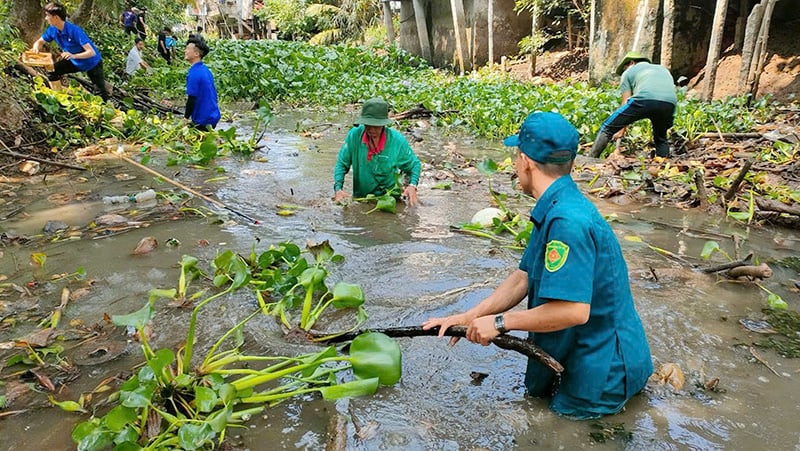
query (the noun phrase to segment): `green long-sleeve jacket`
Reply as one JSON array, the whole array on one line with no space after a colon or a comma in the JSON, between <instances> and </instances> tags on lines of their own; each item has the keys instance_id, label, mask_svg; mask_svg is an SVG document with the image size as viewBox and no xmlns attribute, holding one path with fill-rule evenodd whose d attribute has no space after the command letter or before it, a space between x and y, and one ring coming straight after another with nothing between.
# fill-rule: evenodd
<instances>
[{"instance_id":1,"label":"green long-sleeve jacket","mask_svg":"<svg viewBox=\"0 0 800 451\"><path fill-rule=\"evenodd\" d=\"M421 165L419 160L402 134L388 127L385 128L386 138L385 146L382 152L372 157L371 161L367 160L368 148L362 141L365 127L361 125L351 129L346 138L339 152L334 171L334 192L341 190L343 186L345 176L352 167L353 173L353 197L364 197L370 194L381 195L394 186L395 180L394 176L399 171L408 176L410 185L417 185L419 179Z\"/></svg>"}]
</instances>

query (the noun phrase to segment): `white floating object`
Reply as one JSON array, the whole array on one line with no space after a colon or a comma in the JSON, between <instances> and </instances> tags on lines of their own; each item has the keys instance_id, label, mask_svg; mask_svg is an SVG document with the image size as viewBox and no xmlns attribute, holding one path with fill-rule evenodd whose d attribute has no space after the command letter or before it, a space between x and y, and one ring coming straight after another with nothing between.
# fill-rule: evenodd
<instances>
[{"instance_id":1,"label":"white floating object","mask_svg":"<svg viewBox=\"0 0 800 451\"><path fill-rule=\"evenodd\" d=\"M484 228L491 227L493 224L493 218L503 219L504 215L503 211L497 208L489 207L476 212L472 218L471 223L474 224L479 225Z\"/></svg>"}]
</instances>

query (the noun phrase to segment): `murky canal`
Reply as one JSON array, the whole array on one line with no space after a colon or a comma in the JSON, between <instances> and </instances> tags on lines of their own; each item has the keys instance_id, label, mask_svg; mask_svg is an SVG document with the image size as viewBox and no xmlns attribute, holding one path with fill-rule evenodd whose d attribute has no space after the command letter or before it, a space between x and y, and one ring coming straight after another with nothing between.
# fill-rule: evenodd
<instances>
[{"instance_id":1,"label":"murky canal","mask_svg":"<svg viewBox=\"0 0 800 451\"><path fill-rule=\"evenodd\" d=\"M758 354L777 374L754 358L749 345L760 338L741 327L739 318L758 317L767 295L754 285L719 283L715 277L695 273L626 236L637 236L653 246L698 258L706 240L714 239L733 256L733 233L743 238L742 253L754 252L762 262L794 256L799 245L797 231L748 229L724 219L652 205L621 206L597 200L600 211L615 218L613 226L625 252L637 305L647 332L655 365L677 362L686 374L686 386L678 393L654 384L628 404L626 411L604 421L622 424L632 438L596 443L588 434L598 431L592 422L573 422L554 416L543 401L524 397L524 358L513 352L461 342L451 348L436 338L399 339L403 354L403 378L395 387L381 388L376 396L332 403L309 398L282 403L229 435L248 449L324 449L329 420L336 412L348 418L348 448L358 450L457 449L800 449L800 433L795 416L800 406L800 363L757 347ZM332 202L332 169L340 144L355 113L277 112L259 161L219 160L229 179L206 182L217 174L184 167L163 167L164 158L155 157L153 167L189 186L198 187L262 222L258 225L197 219L162 222L111 237L54 242L39 249L16 246L3 247L0 271L20 285L31 279L30 254L35 251L46 253L48 272L70 272L80 265L95 282L91 294L70 304L63 317L89 324L102 322L104 314L126 314L142 307L149 289L175 287L179 272L177 262L186 253L207 261L223 249L246 253L286 240L302 243L328 240L347 260L332 268L332 278L361 284L367 296L368 327L416 325L428 318L465 310L488 294L516 265L520 254L450 230L450 225L468 221L474 212L491 205L484 177L456 166L447 174L443 168L460 153L469 158L489 156L497 161L511 154L498 143L440 134L434 129L414 130L425 138L413 146L424 163L420 187L421 207L397 210L399 214L371 213L367 205L336 206ZM100 197L152 189L169 192L174 188L115 158L93 161L94 171L82 180L58 176L22 188L15 194L27 213L0 223L0 232L37 235L49 219L81 227L109 210ZM69 432L85 416L46 408L0 419L0 449L73 449ZM225 332L254 307L253 299L243 294L209 305L201 315L201 345ZM129 353L102 365L82 367L82 375L59 394L59 399L76 399L108 376L128 369L142 358L136 344L131 344ZM250 352L287 354L312 351L284 342L278 325L271 317L250 321L245 334ZM189 311L161 305L154 323L154 345L172 347L184 338ZM786 288L798 274L774 265L775 276L763 283L795 308L799 296ZM39 300L40 310L49 311L59 303L61 284L44 284ZM144 236L154 236L161 245L149 255L135 256L130 252ZM0 329L0 342L27 334L32 324ZM432 189L441 173L458 178L449 191ZM494 179L495 188L510 193L511 181L507 175ZM277 205L301 206L293 216L279 216ZM695 387L719 377L718 393ZM348 318L340 316L324 325L331 329L347 324ZM510 203L519 212L531 208L523 199ZM77 197L83 200L60 205L57 199ZM472 372L489 374L481 382L472 379ZM177 247L163 245L170 237L180 241ZM311 135L294 131L311 126Z\"/></svg>"}]
</instances>

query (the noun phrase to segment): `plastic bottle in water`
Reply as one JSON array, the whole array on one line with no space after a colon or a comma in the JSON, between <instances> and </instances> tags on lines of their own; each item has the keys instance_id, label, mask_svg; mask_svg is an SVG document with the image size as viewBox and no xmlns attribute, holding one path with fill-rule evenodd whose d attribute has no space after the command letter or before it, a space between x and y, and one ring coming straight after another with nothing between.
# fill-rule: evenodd
<instances>
[{"instance_id":1,"label":"plastic bottle in water","mask_svg":"<svg viewBox=\"0 0 800 451\"><path fill-rule=\"evenodd\" d=\"M156 194L154 190L148 188L148 190L140 192L134 195L132 201L138 203L142 203L150 201L156 199Z\"/></svg>"},{"instance_id":2,"label":"plastic bottle in water","mask_svg":"<svg viewBox=\"0 0 800 451\"><path fill-rule=\"evenodd\" d=\"M140 203L144 203L155 199L156 195L155 190L149 189L135 194L124 196L111 196L103 197L104 204L119 204L131 202Z\"/></svg>"}]
</instances>

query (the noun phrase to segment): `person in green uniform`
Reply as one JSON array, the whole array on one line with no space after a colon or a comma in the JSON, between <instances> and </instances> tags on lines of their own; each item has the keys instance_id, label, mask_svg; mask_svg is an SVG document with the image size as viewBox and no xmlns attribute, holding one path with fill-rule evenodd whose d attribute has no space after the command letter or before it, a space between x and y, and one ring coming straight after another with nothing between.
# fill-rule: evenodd
<instances>
[{"instance_id":1,"label":"person in green uniform","mask_svg":"<svg viewBox=\"0 0 800 451\"><path fill-rule=\"evenodd\" d=\"M515 166L522 190L538 199L531 213L534 229L519 265L491 294L466 312L441 318L431 318L422 324L426 330L440 325L440 337L450 326L463 325L468 326L466 339L487 346L494 337L512 330L529 331L529 339L562 363L565 369L559 381L551 370L533 359L528 362L525 383L528 394L539 397L551 397L550 408L558 414L574 419L591 419L619 412L628 400L644 387L653 370L651 356L642 323L636 311L628 280L628 271L618 242L611 228L590 201L584 197L570 175L579 142L578 130L558 113L536 112L528 116L518 134L505 139L505 145L518 147ZM510 310L528 296L527 309Z\"/></svg>"},{"instance_id":2,"label":"person in green uniform","mask_svg":"<svg viewBox=\"0 0 800 451\"><path fill-rule=\"evenodd\" d=\"M396 174L401 173L407 177L407 183L401 195L406 198L410 207L418 204L417 185L419 180L421 165L406 139L400 132L388 127L393 122L388 116L388 104L380 98L374 98L364 102L357 125L350 130L339 152L334 171L334 201L340 202L350 196L343 189L345 177L352 167L353 175L353 197L364 197L370 194L378 196L384 194L394 186Z\"/></svg>"},{"instance_id":3,"label":"person in green uniform","mask_svg":"<svg viewBox=\"0 0 800 451\"><path fill-rule=\"evenodd\" d=\"M648 58L636 52L628 52L618 66L616 73L621 76L620 90L622 97L622 105L603 123L592 147L590 155L595 158L600 157L610 140L621 138L630 124L645 118L651 121L655 146L655 155L662 157L670 157L670 148L666 132L673 126L673 119L677 100L673 78L668 69L658 64L652 64Z\"/></svg>"}]
</instances>

